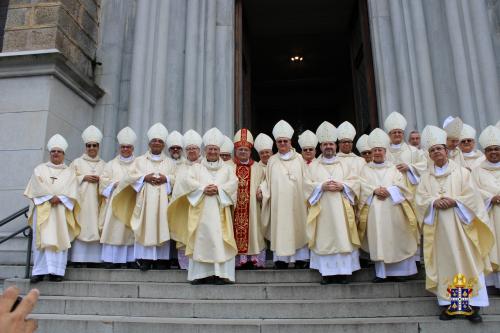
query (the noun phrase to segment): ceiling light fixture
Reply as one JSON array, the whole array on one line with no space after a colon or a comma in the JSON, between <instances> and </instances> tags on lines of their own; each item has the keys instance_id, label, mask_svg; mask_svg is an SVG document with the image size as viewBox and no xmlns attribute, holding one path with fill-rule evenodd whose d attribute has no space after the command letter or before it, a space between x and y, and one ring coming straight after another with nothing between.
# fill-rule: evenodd
<instances>
[{"instance_id":1,"label":"ceiling light fixture","mask_svg":"<svg viewBox=\"0 0 500 333\"><path fill-rule=\"evenodd\" d=\"M293 62L301 62L303 61L303 57L299 56L294 56L289 59Z\"/></svg>"}]
</instances>

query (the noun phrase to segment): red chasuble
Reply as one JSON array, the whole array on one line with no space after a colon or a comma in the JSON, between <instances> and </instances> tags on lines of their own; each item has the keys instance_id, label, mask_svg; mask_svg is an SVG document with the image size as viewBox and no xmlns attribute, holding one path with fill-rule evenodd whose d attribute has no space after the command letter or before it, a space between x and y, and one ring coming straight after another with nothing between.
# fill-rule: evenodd
<instances>
[{"instance_id":1,"label":"red chasuble","mask_svg":"<svg viewBox=\"0 0 500 333\"><path fill-rule=\"evenodd\" d=\"M249 228L250 201L251 167L254 162L251 158L247 164L241 164L237 159L233 159L236 166L236 175L238 179L237 199L236 204L234 209L233 220L234 235L236 242L239 254L244 254L248 252Z\"/></svg>"}]
</instances>

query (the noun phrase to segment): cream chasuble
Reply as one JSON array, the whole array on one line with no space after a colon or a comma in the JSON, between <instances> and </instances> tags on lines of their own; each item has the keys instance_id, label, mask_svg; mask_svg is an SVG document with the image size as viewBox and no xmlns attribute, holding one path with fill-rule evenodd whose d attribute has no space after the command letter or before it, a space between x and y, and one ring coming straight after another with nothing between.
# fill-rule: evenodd
<instances>
[{"instance_id":1,"label":"cream chasuble","mask_svg":"<svg viewBox=\"0 0 500 333\"><path fill-rule=\"evenodd\" d=\"M78 213L79 209L78 200L78 182L74 171L63 164L57 166L49 162L37 166L34 170L26 189L24 195L34 201L34 207L27 222L36 230L34 237L37 250L49 250L53 252L65 251L71 247L71 243L80 232L80 227L74 216ZM54 206L48 201L54 196L58 196L63 203ZM36 227L32 224L36 221Z\"/></svg>"},{"instance_id":2,"label":"cream chasuble","mask_svg":"<svg viewBox=\"0 0 500 333\"><path fill-rule=\"evenodd\" d=\"M495 196L500 195L500 163L493 164L487 161L483 161L479 166L472 171L472 177L475 184L478 189L485 204L488 213L491 226L495 238L495 242L489 256L493 271L490 275L486 276L487 285L492 285L500 289L500 208L500 204L491 200Z\"/></svg>"},{"instance_id":3,"label":"cream chasuble","mask_svg":"<svg viewBox=\"0 0 500 333\"><path fill-rule=\"evenodd\" d=\"M339 151L336 156L339 159L348 165L349 169L353 171L354 175L358 178L363 167L366 163L365 159L357 155L352 152L348 154L343 153ZM359 197L360 193L356 191L356 196Z\"/></svg>"},{"instance_id":4,"label":"cream chasuble","mask_svg":"<svg viewBox=\"0 0 500 333\"><path fill-rule=\"evenodd\" d=\"M405 185L414 193L419 182L421 176L427 169L427 159L423 151L420 150L403 142L399 145L391 145L387 151L386 160L391 162L395 165L402 163L408 164L409 169L403 176Z\"/></svg>"},{"instance_id":5,"label":"cream chasuble","mask_svg":"<svg viewBox=\"0 0 500 333\"><path fill-rule=\"evenodd\" d=\"M474 150L473 152L467 153L462 152L463 157L464 161L464 167L471 171L477 167L484 161L487 160L482 152L478 150Z\"/></svg>"},{"instance_id":6,"label":"cream chasuble","mask_svg":"<svg viewBox=\"0 0 500 333\"><path fill-rule=\"evenodd\" d=\"M263 196L262 205L262 220L265 236L270 242L270 246L275 255L280 257L289 256L293 256L308 243L306 231L307 207L306 199L303 192L303 178L305 166L302 156L293 149L284 156L278 153L272 156L268 161L266 170L265 181L261 184L261 188ZM309 259L305 257L302 259Z\"/></svg>"},{"instance_id":7,"label":"cream chasuble","mask_svg":"<svg viewBox=\"0 0 500 333\"><path fill-rule=\"evenodd\" d=\"M164 154L156 155L148 153L136 158L128 176L122 180L116 190L116 194L112 203L113 214L121 221L127 223L131 228L134 233L135 238L135 242L144 247L164 245L170 238L167 216L167 208L169 203L168 195L171 191L171 187L174 183L175 179L174 175L175 167ZM160 185L153 185L144 181L144 177L150 173L161 174L167 177L167 182ZM143 258L146 259L158 259L156 258Z\"/></svg>"},{"instance_id":8,"label":"cream chasuble","mask_svg":"<svg viewBox=\"0 0 500 333\"><path fill-rule=\"evenodd\" d=\"M361 185L360 208L360 220L358 228L363 250L370 253L370 260L387 264L399 263L414 256L417 249L417 240L418 234L416 216L409 202L413 199L411 191L405 186L403 176L390 161L386 161L381 164L369 163L362 168L360 179ZM392 194L384 200L379 199L373 192L380 187L384 187Z\"/></svg>"},{"instance_id":9,"label":"cream chasuble","mask_svg":"<svg viewBox=\"0 0 500 333\"><path fill-rule=\"evenodd\" d=\"M473 280L478 282L473 288L485 299L486 303L474 303L474 298L470 301L470 305L485 306L488 301L484 286L480 281L484 281L484 273L491 271L489 254L494 242L493 234L490 228L485 208L480 195L474 188L470 172L466 169L449 160L448 165L437 174L434 164L423 177L417 189L416 198L417 212L419 220L423 220L424 250L426 277L426 289L437 295L439 299L449 300L447 289L457 274L464 274L468 281ZM441 197L449 197L457 202L457 207L446 209L434 209L433 202Z\"/></svg>"},{"instance_id":10,"label":"cream chasuble","mask_svg":"<svg viewBox=\"0 0 500 333\"><path fill-rule=\"evenodd\" d=\"M115 196L115 189L119 182L127 176L132 169L134 158L133 156L127 159L117 156L114 159L107 163L100 178L99 186L99 190L101 194L105 199L101 207L99 222L99 226L101 230L101 243L111 245L116 245L120 246L125 245L133 245L134 237L132 230L125 224L129 224L125 221L121 221L113 214L112 207L112 202Z\"/></svg>"},{"instance_id":11,"label":"cream chasuble","mask_svg":"<svg viewBox=\"0 0 500 333\"><path fill-rule=\"evenodd\" d=\"M235 201L238 182L233 169L221 159L215 162L209 162L204 158L200 164L193 164L185 173L180 182L176 183L173 194L173 200L168 210L169 221L172 238L186 246L185 255L190 258L189 264L188 281L214 275L234 281L234 258L238 251L234 237L231 212L231 207ZM216 184L219 191L218 195L208 196L203 193L205 188L210 184Z\"/></svg>"},{"instance_id":12,"label":"cream chasuble","mask_svg":"<svg viewBox=\"0 0 500 333\"><path fill-rule=\"evenodd\" d=\"M465 167L465 162L463 154L461 150L457 147L455 149L451 150L448 151L448 155L449 159L453 161L457 164L461 166ZM429 165L433 164L433 163L429 156Z\"/></svg>"}]
</instances>

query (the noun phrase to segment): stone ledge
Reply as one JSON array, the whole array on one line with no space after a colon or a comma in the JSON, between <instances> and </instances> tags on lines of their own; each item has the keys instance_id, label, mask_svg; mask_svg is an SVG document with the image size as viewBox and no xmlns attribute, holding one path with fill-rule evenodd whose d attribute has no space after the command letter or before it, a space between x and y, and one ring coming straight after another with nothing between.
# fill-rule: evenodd
<instances>
[{"instance_id":1,"label":"stone ledge","mask_svg":"<svg viewBox=\"0 0 500 333\"><path fill-rule=\"evenodd\" d=\"M64 56L58 49L50 49L46 50L26 51L0 53L0 79L4 78L53 75L76 93L91 105L94 106L97 102L105 93L97 84L85 76L73 65Z\"/></svg>"}]
</instances>

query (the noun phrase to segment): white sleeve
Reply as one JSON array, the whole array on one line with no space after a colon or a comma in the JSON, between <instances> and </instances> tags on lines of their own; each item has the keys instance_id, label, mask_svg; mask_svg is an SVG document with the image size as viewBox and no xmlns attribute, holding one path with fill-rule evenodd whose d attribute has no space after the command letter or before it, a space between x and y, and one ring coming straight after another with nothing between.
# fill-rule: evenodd
<instances>
[{"instance_id":1,"label":"white sleeve","mask_svg":"<svg viewBox=\"0 0 500 333\"><path fill-rule=\"evenodd\" d=\"M343 195L349 200L351 205L354 205L355 203L355 195L351 188L345 184L343 184Z\"/></svg>"},{"instance_id":2,"label":"white sleeve","mask_svg":"<svg viewBox=\"0 0 500 333\"><path fill-rule=\"evenodd\" d=\"M233 203L230 197L226 194L224 190L219 190L218 193L218 197L220 202L223 207L226 207L232 205Z\"/></svg>"},{"instance_id":3,"label":"white sleeve","mask_svg":"<svg viewBox=\"0 0 500 333\"><path fill-rule=\"evenodd\" d=\"M469 209L464 205L458 201L456 201L457 206L454 209L457 214L459 218L463 223L468 225L468 224L472 223L473 220L475 216L475 214Z\"/></svg>"},{"instance_id":4,"label":"white sleeve","mask_svg":"<svg viewBox=\"0 0 500 333\"><path fill-rule=\"evenodd\" d=\"M58 197L61 201L63 204L67 209L72 211L74 207L74 204L72 200L67 197L63 195L58 196Z\"/></svg>"},{"instance_id":5,"label":"white sleeve","mask_svg":"<svg viewBox=\"0 0 500 333\"><path fill-rule=\"evenodd\" d=\"M134 184L132 184L133 189L137 192L140 192L144 184L144 180L145 176L142 176L141 178L137 180Z\"/></svg>"},{"instance_id":6,"label":"white sleeve","mask_svg":"<svg viewBox=\"0 0 500 333\"><path fill-rule=\"evenodd\" d=\"M407 176L409 180L412 185L418 185L420 181L420 177L417 174L412 166L408 165L409 169L407 172Z\"/></svg>"},{"instance_id":7,"label":"white sleeve","mask_svg":"<svg viewBox=\"0 0 500 333\"><path fill-rule=\"evenodd\" d=\"M204 193L203 194L203 189L198 189L191 192L191 193L187 195L188 200L193 207L197 206L201 200Z\"/></svg>"},{"instance_id":8,"label":"white sleeve","mask_svg":"<svg viewBox=\"0 0 500 333\"><path fill-rule=\"evenodd\" d=\"M52 195L44 195L46 196L37 197L33 199L33 201L35 205L39 205L49 200L54 196Z\"/></svg>"},{"instance_id":9,"label":"white sleeve","mask_svg":"<svg viewBox=\"0 0 500 333\"><path fill-rule=\"evenodd\" d=\"M492 198L493 197L489 198L484 201L485 207L487 212L489 212L492 207L493 207L492 202Z\"/></svg>"},{"instance_id":10,"label":"white sleeve","mask_svg":"<svg viewBox=\"0 0 500 333\"><path fill-rule=\"evenodd\" d=\"M435 212L434 204L435 200L433 200L430 205L429 208L427 215L424 218L423 223L427 224L428 225L433 225L434 221L434 210Z\"/></svg>"},{"instance_id":11,"label":"white sleeve","mask_svg":"<svg viewBox=\"0 0 500 333\"><path fill-rule=\"evenodd\" d=\"M391 186L387 188L388 192L390 193L391 199L394 205L396 205L402 203L405 199L401 193L399 187L395 186Z\"/></svg>"},{"instance_id":12,"label":"white sleeve","mask_svg":"<svg viewBox=\"0 0 500 333\"><path fill-rule=\"evenodd\" d=\"M112 183L102 191L102 195L106 197L107 198L109 198L111 195L114 189L114 183Z\"/></svg>"},{"instance_id":13,"label":"white sleeve","mask_svg":"<svg viewBox=\"0 0 500 333\"><path fill-rule=\"evenodd\" d=\"M371 204L373 200L374 195L373 194L371 195L367 198L366 203L367 205L371 205Z\"/></svg>"},{"instance_id":14,"label":"white sleeve","mask_svg":"<svg viewBox=\"0 0 500 333\"><path fill-rule=\"evenodd\" d=\"M315 187L315 188L308 200L311 206L314 205L320 200L323 193L322 186L322 184L320 184Z\"/></svg>"}]
</instances>

